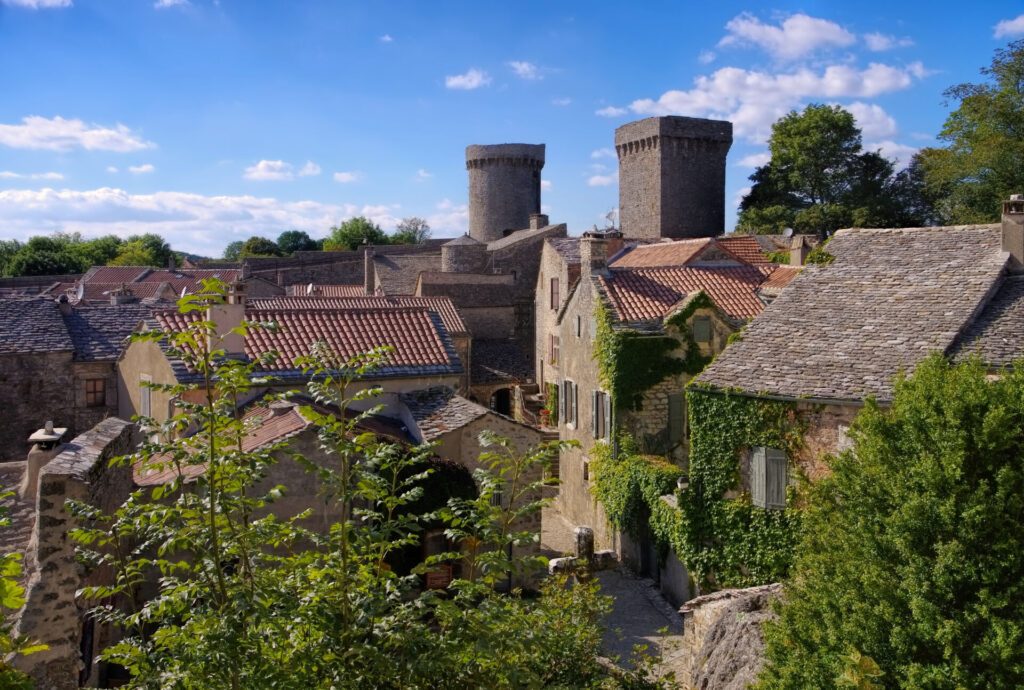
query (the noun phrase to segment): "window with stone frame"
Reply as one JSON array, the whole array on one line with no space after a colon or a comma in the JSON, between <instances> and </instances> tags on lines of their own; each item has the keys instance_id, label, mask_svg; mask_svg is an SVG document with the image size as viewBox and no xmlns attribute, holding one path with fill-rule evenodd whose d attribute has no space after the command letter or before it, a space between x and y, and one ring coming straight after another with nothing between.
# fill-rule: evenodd
<instances>
[{"instance_id":1,"label":"window with stone frame","mask_svg":"<svg viewBox=\"0 0 1024 690\"><path fill-rule=\"evenodd\" d=\"M549 337L549 361L551 365L559 365L560 347L560 337L552 334Z\"/></svg>"},{"instance_id":2,"label":"window with stone frame","mask_svg":"<svg viewBox=\"0 0 1024 690\"><path fill-rule=\"evenodd\" d=\"M564 380L562 388L562 394L560 397L560 409L566 425L575 427L578 421L578 388L577 384L570 380Z\"/></svg>"},{"instance_id":3,"label":"window with stone frame","mask_svg":"<svg viewBox=\"0 0 1024 690\"><path fill-rule=\"evenodd\" d=\"M85 402L87 407L101 407L106 405L106 378L91 378L84 381L85 393Z\"/></svg>"},{"instance_id":4,"label":"window with stone frame","mask_svg":"<svg viewBox=\"0 0 1024 690\"><path fill-rule=\"evenodd\" d=\"M673 446L684 441L686 434L686 418L685 393L681 392L668 394L668 431L669 441Z\"/></svg>"},{"instance_id":5,"label":"window with stone frame","mask_svg":"<svg viewBox=\"0 0 1024 690\"><path fill-rule=\"evenodd\" d=\"M592 430L593 438L599 440L609 440L611 436L611 398L606 392L599 390L592 391Z\"/></svg>"},{"instance_id":6,"label":"window with stone frame","mask_svg":"<svg viewBox=\"0 0 1024 690\"><path fill-rule=\"evenodd\" d=\"M783 510L786 506L787 469L788 462L785 452L779 449L763 447L754 447L751 452L750 473L750 483L751 501L755 506L770 510Z\"/></svg>"},{"instance_id":7,"label":"window with stone frame","mask_svg":"<svg viewBox=\"0 0 1024 690\"><path fill-rule=\"evenodd\" d=\"M553 310L557 310L560 306L559 283L559 277L554 277L550 279L550 308Z\"/></svg>"},{"instance_id":8,"label":"window with stone frame","mask_svg":"<svg viewBox=\"0 0 1024 690\"><path fill-rule=\"evenodd\" d=\"M704 316L696 316L692 321L692 334L695 341L699 343L709 343L712 339L712 326L710 317Z\"/></svg>"}]
</instances>

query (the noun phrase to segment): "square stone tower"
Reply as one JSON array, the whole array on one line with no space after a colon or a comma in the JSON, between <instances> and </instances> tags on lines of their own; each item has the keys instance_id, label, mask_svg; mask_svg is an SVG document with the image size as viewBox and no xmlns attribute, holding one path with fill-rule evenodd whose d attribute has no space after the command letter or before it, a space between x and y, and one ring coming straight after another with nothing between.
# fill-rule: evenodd
<instances>
[{"instance_id":1,"label":"square stone tower","mask_svg":"<svg viewBox=\"0 0 1024 690\"><path fill-rule=\"evenodd\" d=\"M628 239L688 238L715 236L724 233L725 175L726 157L732 142L732 122L675 116L642 119L622 126L615 131L615 145L619 163L619 199L621 232Z\"/></svg>"}]
</instances>

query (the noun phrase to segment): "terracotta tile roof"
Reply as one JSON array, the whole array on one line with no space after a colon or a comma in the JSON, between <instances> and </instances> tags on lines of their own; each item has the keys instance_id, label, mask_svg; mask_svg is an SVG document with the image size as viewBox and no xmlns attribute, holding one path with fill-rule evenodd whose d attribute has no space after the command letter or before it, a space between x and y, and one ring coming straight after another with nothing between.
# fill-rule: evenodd
<instances>
[{"instance_id":1,"label":"terracotta tile roof","mask_svg":"<svg viewBox=\"0 0 1024 690\"><path fill-rule=\"evenodd\" d=\"M618 321L629 323L660 321L681 301L691 294L704 291L726 315L743 320L756 316L765 307L755 292L766 276L765 270L747 266L722 267L702 266L680 266L667 268L612 269L609 273L598 277L599 287L610 303Z\"/></svg>"},{"instance_id":2,"label":"terracotta tile roof","mask_svg":"<svg viewBox=\"0 0 1024 690\"><path fill-rule=\"evenodd\" d=\"M533 381L534 374L529 355L513 340L474 340L472 344L471 371L471 380L474 384L503 383L524 383Z\"/></svg>"},{"instance_id":3,"label":"terracotta tile roof","mask_svg":"<svg viewBox=\"0 0 1024 690\"><path fill-rule=\"evenodd\" d=\"M441 267L441 255L437 254L420 254L389 256L376 254L373 259L376 278L384 295L413 295L416 290L417 281L421 272L428 271L439 271Z\"/></svg>"},{"instance_id":4,"label":"terracotta tile roof","mask_svg":"<svg viewBox=\"0 0 1024 690\"><path fill-rule=\"evenodd\" d=\"M763 290L768 290L777 291L789 285L792 280L801 272L802 267L798 266L778 265L770 264L771 270L767 277L759 287Z\"/></svg>"},{"instance_id":5,"label":"terracotta tile roof","mask_svg":"<svg viewBox=\"0 0 1024 690\"><path fill-rule=\"evenodd\" d=\"M80 282L85 283L91 282L113 284L136 282L154 269L143 266L94 266L82 276Z\"/></svg>"},{"instance_id":6,"label":"terracotta tile roof","mask_svg":"<svg viewBox=\"0 0 1024 690\"><path fill-rule=\"evenodd\" d=\"M722 352L697 379L698 383L721 389L733 389L794 399L810 398L860 401L871 395L884 402L891 399L893 378L900 369L909 370L931 351L945 352L999 283L1006 264L999 225L904 229L859 229L838 231L827 248L836 259L832 264L805 266L799 277L745 330L743 338Z\"/></svg>"},{"instance_id":7,"label":"terracotta tile roof","mask_svg":"<svg viewBox=\"0 0 1024 690\"><path fill-rule=\"evenodd\" d=\"M202 280L215 278L230 283L235 282L241 278L241 270L227 268L221 269L182 269L173 271L165 270L154 270L141 277L135 282L146 283L157 283L166 282L180 295L183 289L190 293L195 293L200 289Z\"/></svg>"},{"instance_id":8,"label":"terracotta tile roof","mask_svg":"<svg viewBox=\"0 0 1024 690\"><path fill-rule=\"evenodd\" d=\"M422 442L427 443L434 441L450 432L461 428L489 413L489 409L455 394L450 387L433 387L426 389L403 394L399 397L409 410L419 429Z\"/></svg>"},{"instance_id":9,"label":"terracotta tile roof","mask_svg":"<svg viewBox=\"0 0 1024 690\"><path fill-rule=\"evenodd\" d=\"M63 315L63 320L74 346L74 359L78 361L112 361L117 359L127 345L127 339L139 324L152 315L152 309L149 305L135 304L125 304L88 307L78 307Z\"/></svg>"},{"instance_id":10,"label":"terracotta tile roof","mask_svg":"<svg viewBox=\"0 0 1024 690\"><path fill-rule=\"evenodd\" d=\"M311 296L334 297L358 297L367 295L363 284L354 285L342 284L295 284L287 286L287 295L292 296Z\"/></svg>"},{"instance_id":11,"label":"terracotta tile roof","mask_svg":"<svg viewBox=\"0 0 1024 690\"><path fill-rule=\"evenodd\" d=\"M254 309L261 310L288 309L389 309L399 307L421 307L436 311L440 316L447 330L452 334L468 332L452 300L447 297L423 297L403 295L395 296L370 296L361 294L350 298L315 296L302 296L259 298L251 300L247 303Z\"/></svg>"},{"instance_id":12,"label":"terracotta tile roof","mask_svg":"<svg viewBox=\"0 0 1024 690\"><path fill-rule=\"evenodd\" d=\"M0 300L0 354L25 353L38 353L72 351L74 346L62 319L59 308L53 300L33 298Z\"/></svg>"},{"instance_id":13,"label":"terracotta tile roof","mask_svg":"<svg viewBox=\"0 0 1024 690\"><path fill-rule=\"evenodd\" d=\"M976 354L992 368L1001 368L1011 365L1014 360L1024 357L1024 276L1013 276L1005 279L996 293L978 316L965 330L951 348L951 354L958 359L963 359L970 355Z\"/></svg>"},{"instance_id":14,"label":"terracotta tile roof","mask_svg":"<svg viewBox=\"0 0 1024 690\"><path fill-rule=\"evenodd\" d=\"M82 284L82 302L110 302L110 294L123 289L138 299L161 300L171 301L176 300L179 292L165 282L117 283L103 283L93 281ZM66 294L77 300L77 285L72 285L69 289L57 294Z\"/></svg>"},{"instance_id":15,"label":"terracotta tile roof","mask_svg":"<svg viewBox=\"0 0 1024 690\"><path fill-rule=\"evenodd\" d=\"M767 264L771 262L762 250L761 245L755 236L741 235L729 235L717 238L716 242L728 252L741 261L752 264Z\"/></svg>"},{"instance_id":16,"label":"terracotta tile roof","mask_svg":"<svg viewBox=\"0 0 1024 690\"><path fill-rule=\"evenodd\" d=\"M390 309L277 310L248 310L245 317L249 322L276 323L275 329L253 329L246 338L244 354L251 359L265 352L279 352L278 360L264 369L278 377L304 379L309 377L293 365L297 357L310 354L311 346L318 341L327 343L340 359L347 359L384 345L394 348L386 364L367 378L432 376L462 373L463 369L448 333L438 313L425 308L398 307ZM156 313L153 327L169 331L179 331L201 318L197 312L183 314L169 310ZM191 373L177 360L171 362L179 381L191 380Z\"/></svg>"},{"instance_id":17,"label":"terracotta tile roof","mask_svg":"<svg viewBox=\"0 0 1024 690\"><path fill-rule=\"evenodd\" d=\"M610 265L615 268L682 266L695 257L708 246L711 241L708 237L699 239L683 240L668 242L660 242L634 246L623 253Z\"/></svg>"}]
</instances>

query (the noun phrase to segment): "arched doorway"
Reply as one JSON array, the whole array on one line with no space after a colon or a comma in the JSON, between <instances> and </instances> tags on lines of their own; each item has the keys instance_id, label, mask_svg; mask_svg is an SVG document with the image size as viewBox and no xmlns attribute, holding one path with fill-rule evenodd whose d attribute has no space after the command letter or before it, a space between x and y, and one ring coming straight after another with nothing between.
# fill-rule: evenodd
<instances>
[{"instance_id":1,"label":"arched doorway","mask_svg":"<svg viewBox=\"0 0 1024 690\"><path fill-rule=\"evenodd\" d=\"M495 391L492 396L490 405L491 409L500 414L511 417L512 415L512 393L510 388L503 388Z\"/></svg>"}]
</instances>

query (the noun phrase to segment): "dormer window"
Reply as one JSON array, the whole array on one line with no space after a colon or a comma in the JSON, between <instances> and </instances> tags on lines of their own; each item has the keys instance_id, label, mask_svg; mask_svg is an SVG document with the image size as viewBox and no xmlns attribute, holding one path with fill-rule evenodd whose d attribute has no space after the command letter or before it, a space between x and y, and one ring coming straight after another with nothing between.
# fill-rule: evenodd
<instances>
[{"instance_id":1,"label":"dormer window","mask_svg":"<svg viewBox=\"0 0 1024 690\"><path fill-rule=\"evenodd\" d=\"M712 339L712 334L711 321L710 317L704 316L697 316L692 321L692 333L694 340L698 343L710 343Z\"/></svg>"}]
</instances>

